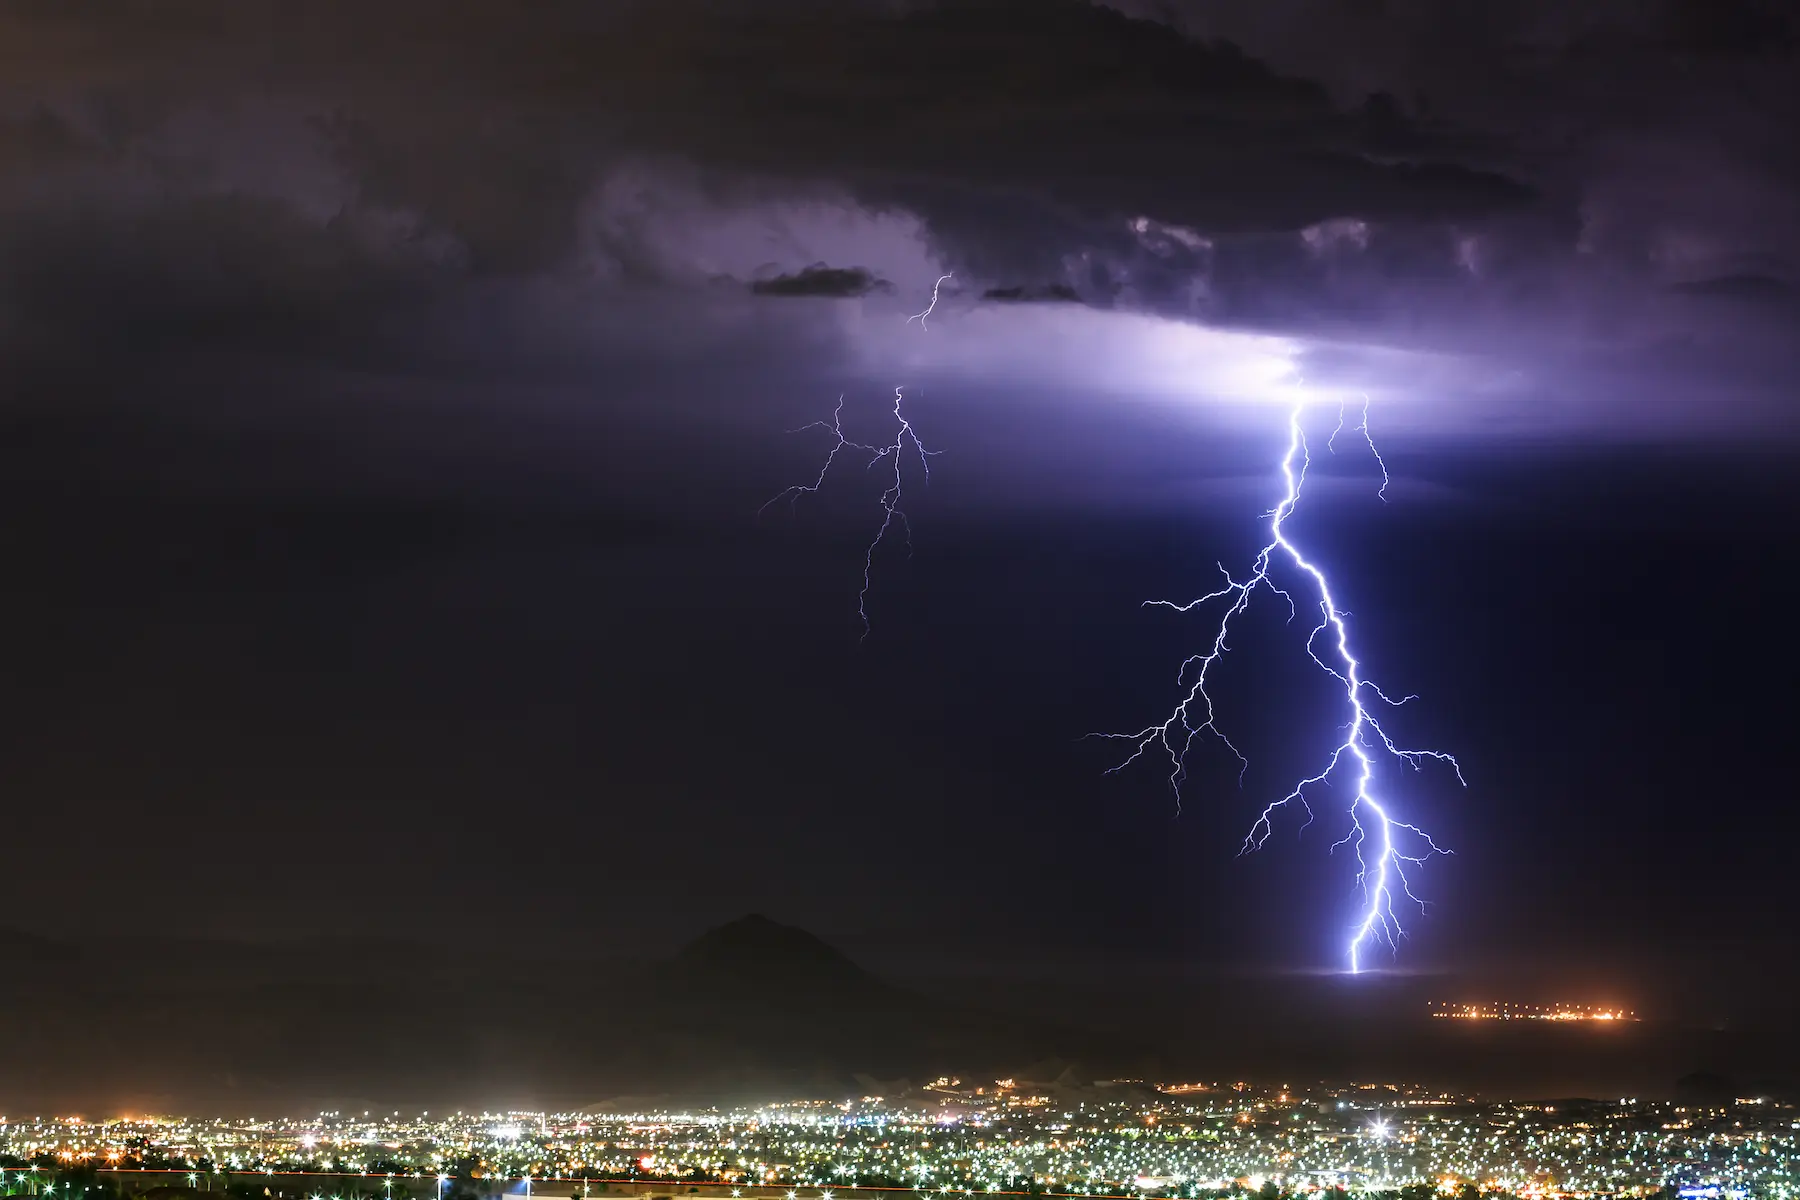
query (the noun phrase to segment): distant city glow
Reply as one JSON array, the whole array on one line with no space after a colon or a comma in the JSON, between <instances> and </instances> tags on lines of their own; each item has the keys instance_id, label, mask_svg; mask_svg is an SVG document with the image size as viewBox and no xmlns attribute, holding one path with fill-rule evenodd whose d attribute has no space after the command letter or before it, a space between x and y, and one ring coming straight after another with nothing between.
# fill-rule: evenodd
<instances>
[{"instance_id":1,"label":"distant city glow","mask_svg":"<svg viewBox=\"0 0 1800 1200\"><path fill-rule=\"evenodd\" d=\"M1566 1004L1562 1005L1540 1005L1513 1003L1481 1003L1477 1004L1434 1004L1431 1008L1432 1017L1462 1020L1524 1020L1570 1022L1635 1022L1640 1019L1635 1012L1621 1008Z\"/></svg>"}]
</instances>

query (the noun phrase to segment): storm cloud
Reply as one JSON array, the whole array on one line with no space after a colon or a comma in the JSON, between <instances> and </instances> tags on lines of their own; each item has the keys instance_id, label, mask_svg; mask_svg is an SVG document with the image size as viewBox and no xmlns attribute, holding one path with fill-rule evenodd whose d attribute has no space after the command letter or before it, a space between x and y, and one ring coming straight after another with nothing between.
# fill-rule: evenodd
<instances>
[{"instance_id":1,"label":"storm cloud","mask_svg":"<svg viewBox=\"0 0 1800 1200\"><path fill-rule=\"evenodd\" d=\"M893 285L860 267L835 268L819 263L795 272L781 274L769 279L752 281L750 288L753 294L772 296L799 297L852 298L864 296L876 291L893 291Z\"/></svg>"},{"instance_id":2,"label":"storm cloud","mask_svg":"<svg viewBox=\"0 0 1800 1200\"><path fill-rule=\"evenodd\" d=\"M1776 7L1667 4L1578 18L1551 4L1488 7L1464 30L1424 3L1303 15L1291 5L1149 5L971 0L893 4L629 4L308 6L186 0L174 6L17 4L0 16L0 347L17 370L74 342L176 358L260 348L373 369L434 356L532 373L579 372L606 348L647 356L714 338L765 345L772 360L871 364L865 321L741 313L739 306L801 294L869 305L867 316L897 315L944 270L957 273L945 310L1038 297L1295 340L1314 384L1400 396L1429 374L1439 391L1413 401L1445 410L1492 400L1556 425L1598 393L1641 396L1656 425L1789 428L1798 165L1783 123L1794 107L1792 19ZM1664 72L1653 114L1615 102L1607 80ZM1327 53L1335 40L1374 47L1349 75ZM719 293L719 279L752 279L747 300Z\"/></svg>"}]
</instances>

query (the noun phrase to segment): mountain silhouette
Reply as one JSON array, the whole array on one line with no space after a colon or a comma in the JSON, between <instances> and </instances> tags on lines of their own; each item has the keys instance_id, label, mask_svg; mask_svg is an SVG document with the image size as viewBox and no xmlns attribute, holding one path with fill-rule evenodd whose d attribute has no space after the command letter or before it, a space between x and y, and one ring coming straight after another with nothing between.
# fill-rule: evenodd
<instances>
[{"instance_id":1,"label":"mountain silhouette","mask_svg":"<svg viewBox=\"0 0 1800 1200\"><path fill-rule=\"evenodd\" d=\"M1104 1061L1107 1047L1087 1033L999 1014L943 989L920 990L883 979L807 930L752 913L707 930L660 961L572 955L548 970L492 970L435 947L367 939L314 939L260 943L148 937L82 942L0 931L11 961L31 967L31 977L0 989L0 1111L157 1109L205 1115L337 1107L570 1107L621 1095L679 1096L711 1103L839 1093L856 1086L856 1076L893 1079L990 1072L996 1078L1048 1056Z\"/></svg>"},{"instance_id":2,"label":"mountain silhouette","mask_svg":"<svg viewBox=\"0 0 1800 1200\"><path fill-rule=\"evenodd\" d=\"M1597 1038L1584 1030L1462 1028L1421 1018L1430 981L1398 980L1387 990L1337 980L1241 979L1232 985L1158 986L1122 977L1098 981L1117 1008L1098 1010L1057 982L1007 980L983 990L964 978L883 978L808 931L757 914L721 923L657 960L569 952L546 964L489 963L439 947L361 938L252 943L147 937L82 940L0 931L13 973L0 988L0 1112L176 1112L200 1116L341 1108L574 1108L625 1095L711 1104L905 1091L904 1080L1021 1078L1066 1091L1081 1079L1242 1078L1279 1070L1279 1077L1359 1079L1386 1073L1454 1084L1466 1078L1526 1095L1651 1094L1701 1063L1720 1077L1684 1080L1679 1091L1717 1096L1748 1085L1778 1096L1800 1056L1792 1033L1630 1026Z\"/></svg>"},{"instance_id":3,"label":"mountain silhouette","mask_svg":"<svg viewBox=\"0 0 1800 1200\"><path fill-rule=\"evenodd\" d=\"M702 933L678 953L672 963L675 973L752 984L849 988L867 991L880 986L874 978L838 950L807 931L769 919L761 914L750 914Z\"/></svg>"}]
</instances>

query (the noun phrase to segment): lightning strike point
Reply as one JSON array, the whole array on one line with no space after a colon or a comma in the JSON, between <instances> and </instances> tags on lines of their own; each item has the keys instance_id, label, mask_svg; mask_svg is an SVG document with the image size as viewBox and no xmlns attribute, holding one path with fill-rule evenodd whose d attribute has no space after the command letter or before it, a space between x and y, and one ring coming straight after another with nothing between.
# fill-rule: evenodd
<instances>
[{"instance_id":1,"label":"lightning strike point","mask_svg":"<svg viewBox=\"0 0 1800 1200\"><path fill-rule=\"evenodd\" d=\"M1114 774L1149 754L1161 753L1170 764L1169 783L1179 811L1188 753L1204 734L1217 739L1240 761L1240 783L1249 762L1219 727L1213 696L1208 689L1211 672L1227 651L1233 621L1247 609L1259 588L1286 599L1292 619L1298 612L1294 597L1270 578L1278 562L1289 564L1315 602L1317 621L1303 642L1308 657L1342 687L1348 718L1342 738L1324 755L1322 767L1263 808L1240 846L1240 854L1260 849L1271 835L1279 812L1292 804L1306 811L1305 829L1314 819L1308 792L1345 771L1354 776L1354 793L1348 805L1349 830L1330 849L1349 846L1358 860L1357 882L1365 904L1345 949L1350 973L1361 973L1365 951L1378 940L1393 948L1405 933L1396 910L1397 896L1424 906L1411 889L1407 871L1433 856L1450 854L1419 827L1395 816L1394 802L1376 793L1376 760L1388 758L1418 769L1427 759L1449 765L1460 784L1465 782L1456 758L1442 751L1404 748L1394 742L1368 707L1367 696L1397 708L1415 697L1394 700L1363 676L1363 665L1352 652L1346 612L1338 606L1325 573L1287 536L1286 523L1300 501L1309 460L1301 403L1289 411L1289 443L1279 465L1284 488L1281 499L1267 514L1270 540L1256 553L1249 574L1238 580L1221 564L1224 586L1188 602L1150 601L1145 603L1185 613L1220 600L1225 605L1207 647L1183 661L1176 677L1183 696L1165 719L1132 733L1095 735L1135 743L1130 755L1107 771ZM1392 480L1368 429L1369 400L1365 395L1356 431L1365 441L1382 471L1381 499ZM1326 444L1332 450L1348 419L1341 405L1338 423Z\"/></svg>"}]
</instances>

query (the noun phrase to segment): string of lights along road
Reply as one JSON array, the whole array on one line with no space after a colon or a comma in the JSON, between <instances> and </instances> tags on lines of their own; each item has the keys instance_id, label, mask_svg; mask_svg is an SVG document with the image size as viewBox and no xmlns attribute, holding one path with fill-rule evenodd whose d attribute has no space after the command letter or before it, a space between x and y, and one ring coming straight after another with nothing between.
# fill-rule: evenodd
<instances>
[{"instance_id":1,"label":"string of lights along road","mask_svg":"<svg viewBox=\"0 0 1800 1200\"><path fill-rule=\"evenodd\" d=\"M1263 808L1243 842L1242 853L1261 848L1282 809L1296 805L1313 821L1309 794L1347 774L1353 783L1347 829L1331 850L1348 847L1355 856L1362 908L1346 940L1348 970L1360 973L1374 944L1395 947L1402 934L1398 897L1422 906L1407 873L1431 857L1448 853L1417 825L1403 817L1398 802L1378 786L1378 760L1419 767L1428 759L1444 764L1463 782L1456 758L1438 750L1403 748L1390 737L1378 716L1378 706L1398 708L1416 697L1391 698L1370 680L1352 649L1347 613L1339 607L1326 574L1289 536L1287 526L1300 501L1310 460L1305 427L1306 405L1298 404L1289 412L1287 448L1279 463L1284 492L1267 515L1269 538L1241 579L1219 564L1225 585L1190 602L1149 601L1145 604L1185 613L1215 605L1221 612L1206 648L1183 661L1176 677L1182 696L1166 717L1133 733L1098 735L1135 742L1133 752L1110 770L1119 771L1147 755L1164 754L1170 765L1169 781L1179 807L1188 754L1204 734L1222 743L1240 760L1240 780L1249 763L1219 727L1210 674L1227 652L1234 622L1263 590L1287 603L1291 622L1304 607L1317 613L1303 644L1311 660L1342 687L1346 712L1342 737L1323 752L1319 769ZM1355 431L1381 468L1383 500L1390 481L1386 466L1370 434L1366 398ZM1343 406L1326 448L1334 452L1347 423ZM1278 569L1306 594L1304 606L1275 577Z\"/></svg>"},{"instance_id":2,"label":"string of lights along road","mask_svg":"<svg viewBox=\"0 0 1800 1200\"><path fill-rule=\"evenodd\" d=\"M926 449L903 410L904 387L895 386L891 411L894 427L893 441L880 445L851 441L843 431L844 395L840 395L830 420L813 422L791 431L796 433L815 429L830 431L834 440L813 483L790 486L764 504L758 515L782 499L788 500L791 507L801 495L819 493L841 452L866 455L864 469L869 471L885 461L892 465L891 478L877 500L882 515L875 534L865 548L861 586L857 598L857 610L865 641L871 629L868 607L875 555L890 533L897 525L910 553L912 528L901 504L904 492L904 464L909 455L915 455L928 483L930 474L929 458L940 452ZM954 275L947 272L935 281L927 308L907 318L907 323L918 322L922 331L928 328L928 321L937 306L942 285Z\"/></svg>"}]
</instances>

